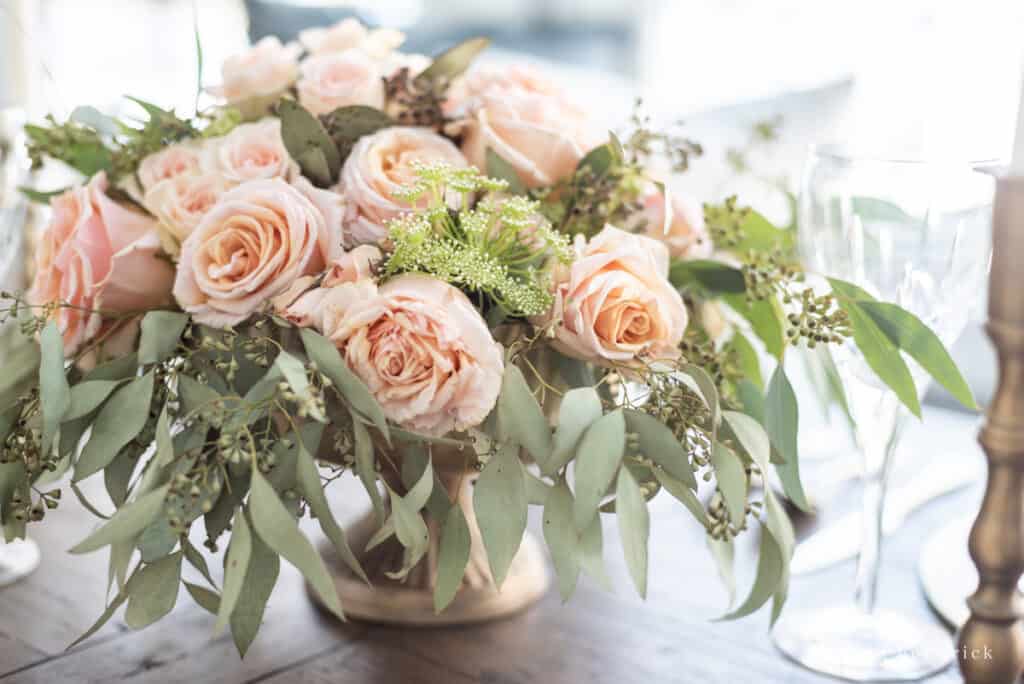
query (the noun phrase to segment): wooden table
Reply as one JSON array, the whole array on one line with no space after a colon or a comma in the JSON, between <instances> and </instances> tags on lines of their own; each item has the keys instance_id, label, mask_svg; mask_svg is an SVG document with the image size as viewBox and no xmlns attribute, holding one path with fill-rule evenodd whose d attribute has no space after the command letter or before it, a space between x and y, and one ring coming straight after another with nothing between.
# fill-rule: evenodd
<instances>
[{"instance_id":1,"label":"wooden table","mask_svg":"<svg viewBox=\"0 0 1024 684\"><path fill-rule=\"evenodd\" d=\"M285 563L261 631L244 662L239 660L229 634L212 637L213 618L182 592L173 614L146 630L133 633L115 618L91 639L68 652L64 649L102 612L107 554L72 556L65 552L96 524L69 495L45 524L29 528L44 552L42 566L26 580L0 590L0 683L107 682L155 683L188 682L318 682L374 684L461 683L509 684L608 683L625 684L796 682L833 681L794 666L775 651L769 637L766 611L740 622L711 622L724 611L726 598L695 522L665 497L653 501L650 594L645 604L632 593L613 520L605 522L605 557L616 593L607 593L585 578L567 606L552 589L539 605L511 619L473 628L409 629L338 623L312 607L298 573ZM950 518L975 511L981 488L977 486L934 502L913 517L887 544L880 603L934 619L918 587L915 570L919 550L928 533ZM904 461L911 463L936 449L920 440L943 446L939 458L980 458L970 419L941 412L907 441ZM788 611L849 597L854 564L848 563L793 581ZM340 516L355 517L366 496L354 482L341 481L332 495ZM826 519L857 503L854 490L830 505ZM936 683L960 681L955 668L929 680ZM750 534L740 550L749 555L757 541ZM750 585L749 571L740 577L740 594Z\"/></svg>"}]
</instances>

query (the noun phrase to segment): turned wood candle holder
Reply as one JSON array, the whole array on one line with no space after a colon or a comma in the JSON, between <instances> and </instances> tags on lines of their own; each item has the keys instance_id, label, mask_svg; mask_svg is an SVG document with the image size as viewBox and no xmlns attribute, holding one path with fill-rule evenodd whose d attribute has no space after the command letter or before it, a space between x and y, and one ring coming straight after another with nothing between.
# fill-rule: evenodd
<instances>
[{"instance_id":1,"label":"turned wood candle holder","mask_svg":"<svg viewBox=\"0 0 1024 684\"><path fill-rule=\"evenodd\" d=\"M988 459L988 479L981 507L969 536L969 551L980 575L977 590L968 600L970 617L959 634L958 655L961 671L967 684L1010 684L1017 681L1024 667L1024 605L1018 585L1024 566L1024 286L1024 177L1007 177L998 180L993 211L993 234L987 331L997 350L999 367L998 386L979 439Z\"/></svg>"}]
</instances>

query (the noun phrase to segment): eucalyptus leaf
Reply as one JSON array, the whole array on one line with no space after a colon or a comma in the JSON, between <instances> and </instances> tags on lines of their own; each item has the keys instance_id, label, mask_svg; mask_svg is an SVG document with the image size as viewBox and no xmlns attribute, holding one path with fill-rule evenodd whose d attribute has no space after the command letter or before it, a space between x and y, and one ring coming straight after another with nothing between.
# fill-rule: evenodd
<instances>
[{"instance_id":1,"label":"eucalyptus leaf","mask_svg":"<svg viewBox=\"0 0 1024 684\"><path fill-rule=\"evenodd\" d=\"M386 515L383 500L377 484L377 477L375 453L372 441L366 427L353 417L354 451L354 470L370 497L378 522L382 522Z\"/></svg>"},{"instance_id":2,"label":"eucalyptus leaf","mask_svg":"<svg viewBox=\"0 0 1024 684\"><path fill-rule=\"evenodd\" d=\"M396 536L405 549L402 567L396 572L388 572L384 573L390 578L400 580L405 578L410 570L419 562L429 549L429 533L423 518L416 507L417 501L412 500L411 496L401 497L393 490L388 488L391 503L392 519ZM422 499L425 504L426 495Z\"/></svg>"},{"instance_id":3,"label":"eucalyptus leaf","mask_svg":"<svg viewBox=\"0 0 1024 684\"><path fill-rule=\"evenodd\" d=\"M968 384L938 336L913 314L894 304L875 301L858 302L858 304L895 345L908 354L957 400L968 409L978 409L972 392Z\"/></svg>"},{"instance_id":4,"label":"eucalyptus leaf","mask_svg":"<svg viewBox=\"0 0 1024 684\"><path fill-rule=\"evenodd\" d=\"M796 396L783 368L780 364L773 374L769 384L765 401L765 421L764 425L773 448L781 456L783 463L776 465L776 471L782 483L786 495L797 507L806 512L811 512L811 507L807 499L800 479L797 440L799 425L799 412Z\"/></svg>"},{"instance_id":5,"label":"eucalyptus leaf","mask_svg":"<svg viewBox=\"0 0 1024 684\"><path fill-rule=\"evenodd\" d=\"M220 600L220 596L214 592L201 586L185 581L183 584L190 595L197 604L215 616L219 613Z\"/></svg>"},{"instance_id":6,"label":"eucalyptus leaf","mask_svg":"<svg viewBox=\"0 0 1024 684\"><path fill-rule=\"evenodd\" d=\"M45 326L40 335L41 359L39 370L39 393L42 415L41 453L44 457L49 455L60 424L70 406L70 390L65 373L64 364L65 363L62 337L55 320L51 319Z\"/></svg>"},{"instance_id":7,"label":"eucalyptus leaf","mask_svg":"<svg viewBox=\"0 0 1024 684\"><path fill-rule=\"evenodd\" d=\"M676 260L671 266L669 273L669 279L676 288L687 290L693 289L705 296L744 293L746 288L743 272L739 269L719 261L707 259Z\"/></svg>"},{"instance_id":8,"label":"eucalyptus leaf","mask_svg":"<svg viewBox=\"0 0 1024 684\"><path fill-rule=\"evenodd\" d=\"M469 558L472 541L470 531L464 513L459 505L450 506L441 531L440 544L437 567L437 578L434 591L434 602L435 612L440 613L453 601L462 582Z\"/></svg>"},{"instance_id":9,"label":"eucalyptus leaf","mask_svg":"<svg viewBox=\"0 0 1024 684\"><path fill-rule=\"evenodd\" d=\"M784 354L786 342L785 335L784 314L778 300L772 297L753 301L747 301L747 295L741 294L728 294L722 296L722 300L726 303L738 314L749 322L754 333L764 344L766 349L770 354L778 359L782 359Z\"/></svg>"},{"instance_id":10,"label":"eucalyptus leaf","mask_svg":"<svg viewBox=\"0 0 1024 684\"><path fill-rule=\"evenodd\" d=\"M616 410L595 421L587 430L580 442L575 463L574 480L575 487L574 518L576 529L582 531L586 529L597 515L602 500L615 478L616 473L622 461L625 445L625 419L621 410Z\"/></svg>"},{"instance_id":11,"label":"eucalyptus leaf","mask_svg":"<svg viewBox=\"0 0 1024 684\"><path fill-rule=\"evenodd\" d=\"M240 656L244 657L256 635L262 622L266 605L278 578L280 566L280 557L263 542L258 535L253 535L251 552L240 594L230 617L231 633Z\"/></svg>"},{"instance_id":12,"label":"eucalyptus leaf","mask_svg":"<svg viewBox=\"0 0 1024 684\"><path fill-rule=\"evenodd\" d=\"M325 606L340 619L344 618L335 586L320 556L309 541L298 528L295 520L280 501L277 495L258 469L253 469L249 507L255 532L271 548L300 570L323 601Z\"/></svg>"},{"instance_id":13,"label":"eucalyptus leaf","mask_svg":"<svg viewBox=\"0 0 1024 684\"><path fill-rule=\"evenodd\" d=\"M355 144L361 137L370 135L382 129L396 125L395 121L390 118L386 113L378 109L363 105L351 105L336 109L321 118L328 133L338 147L342 164L346 160Z\"/></svg>"},{"instance_id":14,"label":"eucalyptus leaf","mask_svg":"<svg viewBox=\"0 0 1024 684\"><path fill-rule=\"evenodd\" d=\"M282 350L275 359L275 365L280 371L292 390L302 403L306 406L311 418L320 422L326 422L326 417L323 412L315 403L311 385L307 375L305 365L296 357Z\"/></svg>"},{"instance_id":15,"label":"eucalyptus leaf","mask_svg":"<svg viewBox=\"0 0 1024 684\"><path fill-rule=\"evenodd\" d=\"M165 360L173 354L188 322L188 316L184 313L169 311L150 311L142 318L138 357L138 364L145 364L157 363Z\"/></svg>"},{"instance_id":16,"label":"eucalyptus leaf","mask_svg":"<svg viewBox=\"0 0 1024 684\"><path fill-rule=\"evenodd\" d=\"M299 448L296 466L297 479L304 496L324 533L332 543L339 556L353 572L365 582L370 583L358 560L349 545L344 531L339 525L333 515L328 502L313 458L305 448Z\"/></svg>"},{"instance_id":17,"label":"eucalyptus leaf","mask_svg":"<svg viewBox=\"0 0 1024 684\"><path fill-rule=\"evenodd\" d=\"M710 460L715 472L718 487L721 492L732 523L738 526L744 519L747 502L748 480L743 463L735 452L720 443L715 442L711 451Z\"/></svg>"},{"instance_id":18,"label":"eucalyptus leaf","mask_svg":"<svg viewBox=\"0 0 1024 684\"><path fill-rule=\"evenodd\" d=\"M138 539L138 547L141 559L147 563L152 563L172 553L177 545L179 536L170 525L165 513L159 516L143 530Z\"/></svg>"},{"instance_id":19,"label":"eucalyptus leaf","mask_svg":"<svg viewBox=\"0 0 1024 684\"><path fill-rule=\"evenodd\" d=\"M616 490L616 512L625 559L631 576L640 596L646 599L648 568L648 545L650 530L650 521L646 501L637 482L627 468L620 468Z\"/></svg>"},{"instance_id":20,"label":"eucalyptus leaf","mask_svg":"<svg viewBox=\"0 0 1024 684\"><path fill-rule=\"evenodd\" d=\"M721 419L720 410L720 398L715 382L705 370L699 366L687 363L681 367L680 372L684 381L687 376L695 382L699 390L697 394L706 403L704 404L710 409L714 434Z\"/></svg>"},{"instance_id":21,"label":"eucalyptus leaf","mask_svg":"<svg viewBox=\"0 0 1024 684\"><path fill-rule=\"evenodd\" d=\"M79 554L93 551L110 544L132 538L150 524L162 508L168 491L168 484L145 494L119 508L115 514L102 526L70 550L71 553Z\"/></svg>"},{"instance_id":22,"label":"eucalyptus leaf","mask_svg":"<svg viewBox=\"0 0 1024 684\"><path fill-rule=\"evenodd\" d=\"M868 294L853 284L830 278L829 282L838 298L839 306L846 312L857 348L863 358L880 379L891 388L900 400L915 416L920 417L921 413L919 398L913 378L907 365L899 352L899 347L878 325L872 317L862 306L862 302L873 300Z\"/></svg>"},{"instance_id":23,"label":"eucalyptus leaf","mask_svg":"<svg viewBox=\"0 0 1024 684\"><path fill-rule=\"evenodd\" d=\"M152 371L118 389L100 410L93 424L90 436L75 467L74 481L79 481L106 467L127 444L138 435L148 420L154 381L154 376Z\"/></svg>"},{"instance_id":24,"label":"eucalyptus leaf","mask_svg":"<svg viewBox=\"0 0 1024 684\"><path fill-rule=\"evenodd\" d=\"M490 40L482 37L473 37L447 50L434 58L429 66L416 78L426 80L436 80L440 79L449 82L459 76L467 70L476 56L490 44Z\"/></svg>"},{"instance_id":25,"label":"eucalyptus leaf","mask_svg":"<svg viewBox=\"0 0 1024 684\"><path fill-rule=\"evenodd\" d=\"M552 448L550 427L542 410L518 367L513 364L506 364L501 389L497 402L499 437L502 441L509 440L521 445L527 450L544 472L549 472Z\"/></svg>"},{"instance_id":26,"label":"eucalyptus leaf","mask_svg":"<svg viewBox=\"0 0 1024 684\"><path fill-rule=\"evenodd\" d=\"M126 591L121 591L115 597L89 629L68 645L66 650L69 650L90 637L105 625L124 602L128 600L128 595Z\"/></svg>"},{"instance_id":27,"label":"eucalyptus leaf","mask_svg":"<svg viewBox=\"0 0 1024 684\"><path fill-rule=\"evenodd\" d=\"M78 383L70 388L70 400L69 407L62 419L64 423L84 417L96 410L123 381L117 380L92 380Z\"/></svg>"},{"instance_id":28,"label":"eucalyptus leaf","mask_svg":"<svg viewBox=\"0 0 1024 684\"><path fill-rule=\"evenodd\" d=\"M277 105L277 113L281 121L281 135L285 146L291 157L302 166L302 159L310 149L318 150L326 162L329 175L327 179L313 178L322 186L328 185L336 179L341 166L341 158L338 148L319 120L297 102L288 98L282 98ZM307 173L307 167L302 167L303 174Z\"/></svg>"},{"instance_id":29,"label":"eucalyptus leaf","mask_svg":"<svg viewBox=\"0 0 1024 684\"><path fill-rule=\"evenodd\" d=\"M573 517L573 496L567 484L563 480L553 487L544 506L543 517L543 533L545 541L551 554L558 582L559 592L563 601L567 601L575 591L581 566L580 536L576 529Z\"/></svg>"},{"instance_id":30,"label":"eucalyptus leaf","mask_svg":"<svg viewBox=\"0 0 1024 684\"><path fill-rule=\"evenodd\" d=\"M771 445L770 439L763 426L751 417L745 414L733 411L723 411L723 417L742 448L758 466L764 476L768 476L768 469L770 461Z\"/></svg>"},{"instance_id":31,"label":"eucalyptus leaf","mask_svg":"<svg viewBox=\"0 0 1024 684\"><path fill-rule=\"evenodd\" d=\"M616 157L615 153L610 145L604 144L593 148L581 159L577 165L577 170L589 169L595 178L600 178L606 175L616 164Z\"/></svg>"},{"instance_id":32,"label":"eucalyptus leaf","mask_svg":"<svg viewBox=\"0 0 1024 684\"><path fill-rule=\"evenodd\" d=\"M390 444L390 436L386 418L379 404L362 381L348 368L334 344L321 335L308 328L302 328L299 334L310 360L314 362L319 370L326 375L351 406L374 425Z\"/></svg>"},{"instance_id":33,"label":"eucalyptus leaf","mask_svg":"<svg viewBox=\"0 0 1024 684\"><path fill-rule=\"evenodd\" d=\"M120 356L96 367L84 375L82 382L104 380L125 380L135 377L138 366L136 352Z\"/></svg>"},{"instance_id":34,"label":"eucalyptus leaf","mask_svg":"<svg viewBox=\"0 0 1024 684\"><path fill-rule=\"evenodd\" d=\"M239 508L234 516L233 531L225 559L223 589L215 626L214 633L218 635L229 622L231 615L235 609L242 592L252 552L253 536L243 508Z\"/></svg>"},{"instance_id":35,"label":"eucalyptus leaf","mask_svg":"<svg viewBox=\"0 0 1024 684\"><path fill-rule=\"evenodd\" d=\"M325 188L331 185L334 180L331 171L329 163L323 150L317 147L308 147L294 159L302 170L303 175L310 179L317 187Z\"/></svg>"},{"instance_id":36,"label":"eucalyptus leaf","mask_svg":"<svg viewBox=\"0 0 1024 684\"><path fill-rule=\"evenodd\" d=\"M527 195L528 189L516 172L515 167L497 153L492 148L488 147L486 151L486 168L487 176L497 179L506 181L508 184L507 192L516 195Z\"/></svg>"},{"instance_id":37,"label":"eucalyptus leaf","mask_svg":"<svg viewBox=\"0 0 1024 684\"><path fill-rule=\"evenodd\" d=\"M431 457L428 453L426 444L420 443L404 444L401 450L401 481L408 491L418 486L422 489L426 487L423 477L429 467L433 482L425 505L430 514L438 521L444 520L452 504L448 497L444 484L433 470ZM422 494L417 494L418 499Z\"/></svg>"},{"instance_id":38,"label":"eucalyptus leaf","mask_svg":"<svg viewBox=\"0 0 1024 684\"><path fill-rule=\"evenodd\" d=\"M546 468L542 467L542 472L548 475L553 475L571 460L579 441L588 427L603 415L602 403L596 390L592 387L583 387L570 390L563 395L559 409L558 423L554 436L553 455Z\"/></svg>"},{"instance_id":39,"label":"eucalyptus leaf","mask_svg":"<svg viewBox=\"0 0 1024 684\"><path fill-rule=\"evenodd\" d=\"M783 577L783 556L778 544L768 528L762 528L758 562L755 580L749 595L738 607L719 619L725 620L733 620L752 614L767 602L775 593Z\"/></svg>"},{"instance_id":40,"label":"eucalyptus leaf","mask_svg":"<svg viewBox=\"0 0 1024 684\"><path fill-rule=\"evenodd\" d=\"M760 390L764 385L759 355L746 336L736 330L726 347L736 355L742 378L747 380ZM818 346L825 349L824 345Z\"/></svg>"},{"instance_id":41,"label":"eucalyptus leaf","mask_svg":"<svg viewBox=\"0 0 1024 684\"><path fill-rule=\"evenodd\" d=\"M659 484L670 494L684 505L701 525L708 529L710 524L704 507L694 491L685 483L673 477L663 470L655 468L653 472Z\"/></svg>"},{"instance_id":42,"label":"eucalyptus leaf","mask_svg":"<svg viewBox=\"0 0 1024 684\"><path fill-rule=\"evenodd\" d=\"M484 468L476 484L473 496L473 504L492 575L497 586L501 587L513 559L519 548L525 531L527 519L527 503L524 478L522 472L522 465L519 459L519 447L514 444L506 444L501 447Z\"/></svg>"},{"instance_id":43,"label":"eucalyptus leaf","mask_svg":"<svg viewBox=\"0 0 1024 684\"><path fill-rule=\"evenodd\" d=\"M123 449L103 471L105 488L115 507L121 507L125 502L128 495L128 489L132 475L137 464L139 454L136 449Z\"/></svg>"},{"instance_id":44,"label":"eucalyptus leaf","mask_svg":"<svg viewBox=\"0 0 1024 684\"><path fill-rule=\"evenodd\" d=\"M125 624L134 629L142 629L168 614L176 604L180 581L182 555L179 551L143 568L133 575L126 588L129 595L129 600L125 615Z\"/></svg>"},{"instance_id":45,"label":"eucalyptus leaf","mask_svg":"<svg viewBox=\"0 0 1024 684\"><path fill-rule=\"evenodd\" d=\"M771 622L773 625L780 615L787 598L790 575L790 565L795 547L795 534L791 520L776 498L769 491L765 497L766 521L767 527L778 544L782 561L782 568L781 577L773 599Z\"/></svg>"},{"instance_id":46,"label":"eucalyptus leaf","mask_svg":"<svg viewBox=\"0 0 1024 684\"><path fill-rule=\"evenodd\" d=\"M639 440L639 450L668 473L695 491L697 484L686 450L673 433L666 425L649 414L627 408L624 412L627 431L636 434Z\"/></svg>"},{"instance_id":47,"label":"eucalyptus leaf","mask_svg":"<svg viewBox=\"0 0 1024 684\"><path fill-rule=\"evenodd\" d=\"M580 536L579 545L580 565L581 569L607 591L611 591L611 582L604 567L603 554L603 534L601 517L597 516L591 524Z\"/></svg>"},{"instance_id":48,"label":"eucalyptus leaf","mask_svg":"<svg viewBox=\"0 0 1024 684\"><path fill-rule=\"evenodd\" d=\"M544 505L553 488L553 487L542 480L529 471L528 469L524 468L525 487L528 503L531 505Z\"/></svg>"},{"instance_id":49,"label":"eucalyptus leaf","mask_svg":"<svg viewBox=\"0 0 1024 684\"><path fill-rule=\"evenodd\" d=\"M183 535L182 542L182 548L185 558L203 577L209 584L212 588L217 589L217 586L210 572L207 562L202 554L191 542L187 537Z\"/></svg>"}]
</instances>

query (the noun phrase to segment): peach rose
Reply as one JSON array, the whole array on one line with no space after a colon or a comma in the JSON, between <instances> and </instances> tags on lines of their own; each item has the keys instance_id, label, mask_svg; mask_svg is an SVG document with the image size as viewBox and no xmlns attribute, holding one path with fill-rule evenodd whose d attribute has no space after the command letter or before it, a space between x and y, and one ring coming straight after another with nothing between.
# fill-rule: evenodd
<instances>
[{"instance_id":1,"label":"peach rose","mask_svg":"<svg viewBox=\"0 0 1024 684\"><path fill-rule=\"evenodd\" d=\"M456 146L447 139L427 129L408 127L390 127L359 139L342 168L338 188L347 200L345 223L347 245L377 242L387 236L386 222L411 208L393 194L401 188L416 182L414 163L445 162L456 167L467 167L467 162Z\"/></svg>"},{"instance_id":2,"label":"peach rose","mask_svg":"<svg viewBox=\"0 0 1024 684\"><path fill-rule=\"evenodd\" d=\"M322 303L327 294L336 286L348 283L372 283L374 266L383 258L381 251L374 245L362 245L334 260L328 267L322 279L319 287L313 288L318 276L305 276L299 279L283 293L273 299L274 312L299 327L322 326L323 314Z\"/></svg>"},{"instance_id":3,"label":"peach rose","mask_svg":"<svg viewBox=\"0 0 1024 684\"><path fill-rule=\"evenodd\" d=\"M677 259L696 259L709 257L712 252L712 244L705 227L702 212L688 203L674 196L670 198L671 213L666 233L666 199L663 193L655 191L645 195L643 199L643 207L638 218L644 222L644 229L647 235L666 244L671 257Z\"/></svg>"},{"instance_id":4,"label":"peach rose","mask_svg":"<svg viewBox=\"0 0 1024 684\"><path fill-rule=\"evenodd\" d=\"M301 105L315 115L326 114L340 107L354 105L365 105L379 109L383 108L385 96L383 75L378 65L363 52L353 49L345 52L309 57L300 64L301 76L297 84L298 97Z\"/></svg>"},{"instance_id":5,"label":"peach rose","mask_svg":"<svg viewBox=\"0 0 1024 684\"><path fill-rule=\"evenodd\" d=\"M527 187L550 185L571 175L582 158L598 141L583 111L570 102L543 78L525 69L503 72L480 72L467 77L464 99L461 106L465 118L455 127L463 133L462 151L472 164L481 169L486 169L486 152L489 147L511 164Z\"/></svg>"},{"instance_id":6,"label":"peach rose","mask_svg":"<svg viewBox=\"0 0 1024 684\"><path fill-rule=\"evenodd\" d=\"M298 57L301 51L300 46L292 44L282 45L278 38L268 35L247 50L226 60L222 67L222 86L211 90L216 94L225 98L230 104L237 105L243 103L247 100L270 99L282 93L294 83L298 75Z\"/></svg>"},{"instance_id":7,"label":"peach rose","mask_svg":"<svg viewBox=\"0 0 1024 684\"><path fill-rule=\"evenodd\" d=\"M180 175L160 181L146 191L142 203L160 222L170 236L180 244L195 228L206 213L229 187L227 181L217 173L207 173L200 175Z\"/></svg>"},{"instance_id":8,"label":"peach rose","mask_svg":"<svg viewBox=\"0 0 1024 684\"><path fill-rule=\"evenodd\" d=\"M137 175L144 193L160 182L183 176L199 175L201 165L201 151L197 146L185 144L174 144L144 158L139 165Z\"/></svg>"},{"instance_id":9,"label":"peach rose","mask_svg":"<svg viewBox=\"0 0 1024 684\"><path fill-rule=\"evenodd\" d=\"M298 188L276 178L245 183L225 193L184 242L174 287L174 295L180 305L200 323L218 327L231 326L244 320L269 300L285 291L301 276L317 273L341 254L340 224L328 219L319 205L331 206L330 192L315 189L307 184ZM314 202L307 194L315 194Z\"/></svg>"},{"instance_id":10,"label":"peach rose","mask_svg":"<svg viewBox=\"0 0 1024 684\"><path fill-rule=\"evenodd\" d=\"M71 189L50 200L54 217L39 237L35 258L35 276L28 294L29 302L39 305L55 302L70 305L57 308L56 318L63 337L66 355L71 355L104 330L105 319L99 311L121 312L140 311L168 303L174 274L171 264L159 257L160 243L155 221L115 202L105 194L108 184L105 174L100 171L86 185Z\"/></svg>"},{"instance_id":11,"label":"peach rose","mask_svg":"<svg viewBox=\"0 0 1024 684\"><path fill-rule=\"evenodd\" d=\"M239 183L256 179L282 178L291 179L298 167L290 157L281 136L280 119L269 117L260 121L239 125L223 138L210 141L204 159L204 170L220 174L229 183Z\"/></svg>"},{"instance_id":12,"label":"peach rose","mask_svg":"<svg viewBox=\"0 0 1024 684\"><path fill-rule=\"evenodd\" d=\"M534 321L540 326L553 325L553 346L565 354L601 365L629 365L638 358L663 359L676 357L688 320L687 310L680 295L667 279L669 259L665 245L648 237L628 233L611 226L607 226L588 242L577 236L575 261L570 265L557 267L554 276L554 304L550 313Z\"/></svg>"},{"instance_id":13,"label":"peach rose","mask_svg":"<svg viewBox=\"0 0 1024 684\"><path fill-rule=\"evenodd\" d=\"M461 291L444 282L428 276L410 274L395 278L378 287L366 279L311 291L293 306L298 314L308 310L307 297L319 313L315 324L339 349L350 368L368 385L389 419L409 429L435 436L479 425L488 416L497 399L503 372L503 350L491 335L479 312Z\"/></svg>"},{"instance_id":14,"label":"peach rose","mask_svg":"<svg viewBox=\"0 0 1024 684\"><path fill-rule=\"evenodd\" d=\"M384 58L405 42L405 35L398 30L384 28L369 30L355 18L346 18L333 26L325 28L320 27L304 30L299 33L299 42L313 55L322 55L342 52L357 48L373 58Z\"/></svg>"}]
</instances>

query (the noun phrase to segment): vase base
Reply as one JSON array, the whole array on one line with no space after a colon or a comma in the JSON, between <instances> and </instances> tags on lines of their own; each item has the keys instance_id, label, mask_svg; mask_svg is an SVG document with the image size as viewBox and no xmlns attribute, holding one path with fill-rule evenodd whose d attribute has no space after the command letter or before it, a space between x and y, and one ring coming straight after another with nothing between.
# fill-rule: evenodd
<instances>
[{"instance_id":1,"label":"vase base","mask_svg":"<svg viewBox=\"0 0 1024 684\"><path fill-rule=\"evenodd\" d=\"M521 611L538 601L546 592L550 583L544 555L536 539L527 532L499 592L492 584L463 584L449 606L441 613L435 612L432 588L425 586L414 586L388 578L381 573L369 572L372 586L366 584L341 561L329 543L322 546L321 551L332 575L343 610L347 618L369 622L424 627L478 623L506 617ZM321 604L319 597L307 584L307 590L316 603Z\"/></svg>"}]
</instances>

